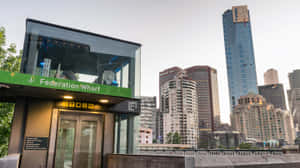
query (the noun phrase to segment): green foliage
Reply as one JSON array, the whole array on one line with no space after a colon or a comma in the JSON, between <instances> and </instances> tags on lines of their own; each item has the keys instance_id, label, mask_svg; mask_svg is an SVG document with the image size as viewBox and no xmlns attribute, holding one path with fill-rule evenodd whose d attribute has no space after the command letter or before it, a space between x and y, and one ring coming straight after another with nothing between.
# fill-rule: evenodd
<instances>
[{"instance_id":1,"label":"green foliage","mask_svg":"<svg viewBox=\"0 0 300 168\"><path fill-rule=\"evenodd\" d=\"M174 133L170 132L167 134L167 144L181 144L181 137L179 133L177 132Z\"/></svg>"},{"instance_id":2,"label":"green foliage","mask_svg":"<svg viewBox=\"0 0 300 168\"><path fill-rule=\"evenodd\" d=\"M2 26L2 28L0 28L0 70L14 72L18 72L20 68L22 52L21 50L17 55L16 45L14 44L10 44L6 49L5 46L6 42L5 35L5 30Z\"/></svg>"},{"instance_id":3,"label":"green foliage","mask_svg":"<svg viewBox=\"0 0 300 168\"><path fill-rule=\"evenodd\" d=\"M226 147L220 144L217 148L220 149L226 149Z\"/></svg>"},{"instance_id":4,"label":"green foliage","mask_svg":"<svg viewBox=\"0 0 300 168\"><path fill-rule=\"evenodd\" d=\"M178 132L175 132L173 136L173 144L181 144L181 137Z\"/></svg>"},{"instance_id":5,"label":"green foliage","mask_svg":"<svg viewBox=\"0 0 300 168\"><path fill-rule=\"evenodd\" d=\"M249 143L241 143L239 146L240 149L249 149L247 150L252 149L252 145Z\"/></svg>"},{"instance_id":6,"label":"green foliage","mask_svg":"<svg viewBox=\"0 0 300 168\"><path fill-rule=\"evenodd\" d=\"M6 46L6 42L5 29L2 27L0 27L0 70L4 71L17 72L18 72L20 68L22 51L21 51L17 54L16 44L10 44L7 48ZM0 103L0 157L7 155L8 145L11 128L11 124L14 108L14 104L10 103Z\"/></svg>"},{"instance_id":7,"label":"green foliage","mask_svg":"<svg viewBox=\"0 0 300 168\"><path fill-rule=\"evenodd\" d=\"M173 133L169 132L167 135L167 144L172 144Z\"/></svg>"},{"instance_id":8,"label":"green foliage","mask_svg":"<svg viewBox=\"0 0 300 168\"><path fill-rule=\"evenodd\" d=\"M9 140L11 123L14 109L14 104L10 103L0 103L0 157L7 155L8 144Z\"/></svg>"},{"instance_id":9,"label":"green foliage","mask_svg":"<svg viewBox=\"0 0 300 168\"><path fill-rule=\"evenodd\" d=\"M295 144L298 145L300 145L300 137L297 137L295 140Z\"/></svg>"}]
</instances>

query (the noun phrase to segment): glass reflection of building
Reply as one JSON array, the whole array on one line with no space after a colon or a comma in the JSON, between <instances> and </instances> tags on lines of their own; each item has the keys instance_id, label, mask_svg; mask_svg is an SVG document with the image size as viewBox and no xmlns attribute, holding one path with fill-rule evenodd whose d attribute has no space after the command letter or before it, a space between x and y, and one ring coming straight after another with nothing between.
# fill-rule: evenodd
<instances>
[{"instance_id":1,"label":"glass reflection of building","mask_svg":"<svg viewBox=\"0 0 300 168\"><path fill-rule=\"evenodd\" d=\"M140 97L140 49L141 45L136 43L126 41L82 31L59 26L34 20L28 19L26 23L26 32L24 48L24 54L22 60L21 72L28 74L53 78L58 78L76 81L106 85L131 89L131 98ZM135 138L134 136L136 128L134 127L138 121L137 117L133 115L115 113L115 135L114 140L115 142L114 149L116 153L130 153L134 152Z\"/></svg>"},{"instance_id":2,"label":"glass reflection of building","mask_svg":"<svg viewBox=\"0 0 300 168\"><path fill-rule=\"evenodd\" d=\"M255 62L253 45L251 29L249 12L246 6L233 6L232 10L228 10L224 12L223 17L223 24L225 47L227 68L229 91L230 97L231 111L236 104L240 96L246 95L250 92L258 94L257 86L257 82Z\"/></svg>"}]
</instances>

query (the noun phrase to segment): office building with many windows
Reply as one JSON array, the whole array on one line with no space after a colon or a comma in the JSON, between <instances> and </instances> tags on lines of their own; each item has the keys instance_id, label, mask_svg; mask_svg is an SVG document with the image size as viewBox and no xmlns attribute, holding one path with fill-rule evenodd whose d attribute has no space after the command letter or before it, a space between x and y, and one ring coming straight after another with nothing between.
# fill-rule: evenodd
<instances>
[{"instance_id":1,"label":"office building with many windows","mask_svg":"<svg viewBox=\"0 0 300 168\"><path fill-rule=\"evenodd\" d=\"M297 130L298 132L300 128L300 70L294 70L294 71L288 74L289 81L290 85L290 89L287 91L288 95L289 107L294 119L294 123Z\"/></svg>"},{"instance_id":2,"label":"office building with many windows","mask_svg":"<svg viewBox=\"0 0 300 168\"><path fill-rule=\"evenodd\" d=\"M259 94L263 96L266 99L267 103L273 104L275 108L280 108L285 110L287 109L286 106L284 90L283 84L276 83L278 84L272 84L268 85L258 86Z\"/></svg>"},{"instance_id":3,"label":"office building with many windows","mask_svg":"<svg viewBox=\"0 0 300 168\"><path fill-rule=\"evenodd\" d=\"M200 129L210 129L210 131L215 131L216 128L220 126L220 114L219 101L218 84L217 73L216 69L212 68L208 66L194 66L185 69L186 74L189 79L196 81L197 85L198 108L199 128Z\"/></svg>"},{"instance_id":4,"label":"office building with many windows","mask_svg":"<svg viewBox=\"0 0 300 168\"><path fill-rule=\"evenodd\" d=\"M145 129L151 129L151 133L154 134L150 137L153 137L155 140L156 138L156 134L157 128L156 130L157 124L157 118L158 112L156 106L156 97L144 96L142 96L140 100L141 100L141 113L139 117L140 119L140 130Z\"/></svg>"},{"instance_id":5,"label":"office building with many windows","mask_svg":"<svg viewBox=\"0 0 300 168\"><path fill-rule=\"evenodd\" d=\"M249 92L258 93L257 86L257 80L254 53L252 36L250 19L249 12L247 6L233 6L231 10L226 10L223 15L223 25L225 48L227 68L227 74L228 80L231 110L233 110L234 106L238 104L238 100L240 96L248 94Z\"/></svg>"}]
</instances>

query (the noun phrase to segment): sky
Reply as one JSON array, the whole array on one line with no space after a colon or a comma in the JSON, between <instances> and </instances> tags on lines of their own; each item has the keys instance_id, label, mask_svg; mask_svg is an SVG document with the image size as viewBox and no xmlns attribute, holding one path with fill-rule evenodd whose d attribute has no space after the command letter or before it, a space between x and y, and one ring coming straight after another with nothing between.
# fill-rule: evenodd
<instances>
[{"instance_id":1,"label":"sky","mask_svg":"<svg viewBox=\"0 0 300 168\"><path fill-rule=\"evenodd\" d=\"M274 68L278 70L280 82L284 84L285 89L289 89L288 73L300 67L300 19L299 0L84 0L56 0L48 1L26 0L6 0L1 3L0 18L0 26L6 27L6 35L9 43L16 43L18 49L22 49L25 32L25 19L30 18L105 35L140 43L142 44L141 87L142 96L159 96L158 88L159 72L174 66L184 68L196 65L208 65L218 70L218 77L221 117L222 122L229 122L230 109L223 33L222 20L222 15L225 10L237 5L247 5L250 12L251 23L257 74L258 85L263 85L263 73L270 68Z\"/></svg>"}]
</instances>

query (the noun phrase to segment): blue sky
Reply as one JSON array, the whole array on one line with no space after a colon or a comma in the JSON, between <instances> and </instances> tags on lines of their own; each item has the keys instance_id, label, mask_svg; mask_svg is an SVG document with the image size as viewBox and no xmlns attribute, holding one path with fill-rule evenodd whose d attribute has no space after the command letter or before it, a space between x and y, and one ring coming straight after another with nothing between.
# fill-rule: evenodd
<instances>
[{"instance_id":1,"label":"blue sky","mask_svg":"<svg viewBox=\"0 0 300 168\"><path fill-rule=\"evenodd\" d=\"M1 3L0 26L4 26L7 30L7 41L16 43L20 50L23 46L25 30L25 18L31 18L106 35L140 43L142 43L142 96L158 96L158 76L159 72L172 66L179 66L183 68L195 65L208 65L217 69L218 73L221 117L222 122L229 122L229 107L227 77L224 44L222 22L222 15L224 11L235 5L248 5L250 12L257 72L258 84L263 85L263 73L270 68L276 68L279 72L279 79L284 85L285 89L289 88L287 74L294 69L300 68L299 55L300 23L299 19L300 13L299 7L300 1L294 0L175 0L87 0L83 1L75 0L60 0L45 1L29 0L23 1L9 0Z\"/></svg>"}]
</instances>

